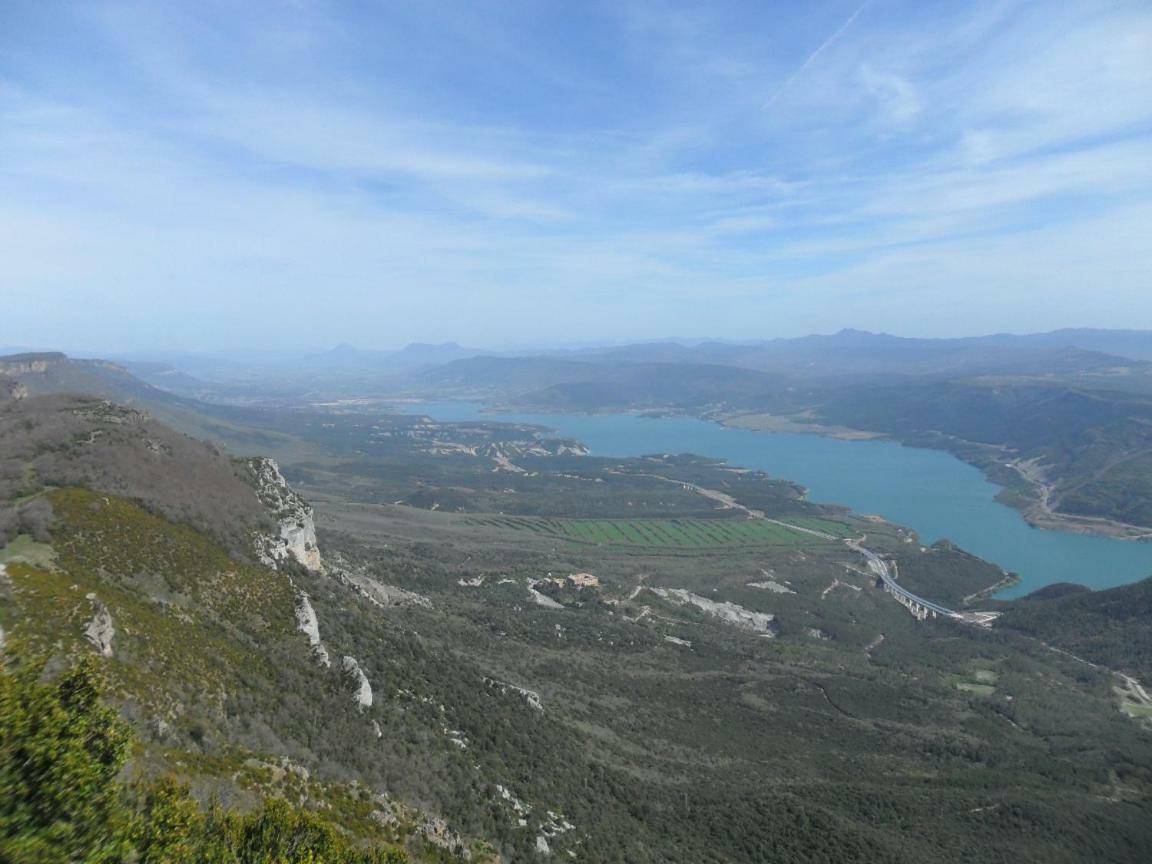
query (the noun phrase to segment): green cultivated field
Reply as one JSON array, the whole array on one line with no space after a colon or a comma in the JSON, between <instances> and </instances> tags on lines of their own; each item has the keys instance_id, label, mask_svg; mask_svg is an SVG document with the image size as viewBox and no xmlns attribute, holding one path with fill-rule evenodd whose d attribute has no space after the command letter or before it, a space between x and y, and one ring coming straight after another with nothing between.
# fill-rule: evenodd
<instances>
[{"instance_id":1,"label":"green cultivated field","mask_svg":"<svg viewBox=\"0 0 1152 864\"><path fill-rule=\"evenodd\" d=\"M509 516L474 519L469 522L508 529L524 530L586 544L661 548L698 549L732 547L806 545L824 542L810 535L761 519L564 519ZM839 536L846 536L846 526L839 522L808 517L795 519L797 525Z\"/></svg>"}]
</instances>

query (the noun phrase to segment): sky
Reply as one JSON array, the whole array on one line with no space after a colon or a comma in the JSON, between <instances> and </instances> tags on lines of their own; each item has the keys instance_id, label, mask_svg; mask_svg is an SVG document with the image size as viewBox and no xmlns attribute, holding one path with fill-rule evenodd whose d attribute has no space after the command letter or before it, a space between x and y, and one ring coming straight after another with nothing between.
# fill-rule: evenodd
<instances>
[{"instance_id":1,"label":"sky","mask_svg":"<svg viewBox=\"0 0 1152 864\"><path fill-rule=\"evenodd\" d=\"M167 0L0 0L0 343L92 351L312 348L347 342L367 349L452 340L478 347L702 336L753 339L860 328L922 337L1037 331L1069 326L1152 328L1152 3L1081 0L825 0L821 2L626 0Z\"/></svg>"}]
</instances>

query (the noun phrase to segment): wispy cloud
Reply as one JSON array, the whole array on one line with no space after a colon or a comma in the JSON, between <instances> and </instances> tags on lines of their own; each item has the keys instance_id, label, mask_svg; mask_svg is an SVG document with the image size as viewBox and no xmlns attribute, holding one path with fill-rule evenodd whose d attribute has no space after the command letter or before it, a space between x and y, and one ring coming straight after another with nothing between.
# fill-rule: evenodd
<instances>
[{"instance_id":1,"label":"wispy cloud","mask_svg":"<svg viewBox=\"0 0 1152 864\"><path fill-rule=\"evenodd\" d=\"M799 79L818 61L820 57L832 47L848 30L869 4L871 0L866 0L849 15L847 19L811 52L803 60L793 73L788 76L770 95L763 105L764 110L771 108L793 85Z\"/></svg>"},{"instance_id":2,"label":"wispy cloud","mask_svg":"<svg viewBox=\"0 0 1152 864\"><path fill-rule=\"evenodd\" d=\"M892 1L806 10L734 2L687 6L672 0L544 11L508 7L481 20L472 9L380 3L353 20L321 2L266 9L222 3L154 4L105 0L52 13L31 11L0 35L0 284L8 327L24 331L19 341L75 343L93 339L89 309L110 312L106 339L146 342L161 331L184 343L252 341L252 321L266 322L268 341L393 343L452 337L475 342L585 335L622 338L691 332L754 336L855 325L935 333L1069 324L1100 295L1120 323L1152 315L1152 252L1145 239L1152 183L1152 11L1144 3L995 2L941 7ZM914 311L926 303L954 310L945 320Z\"/></svg>"}]
</instances>

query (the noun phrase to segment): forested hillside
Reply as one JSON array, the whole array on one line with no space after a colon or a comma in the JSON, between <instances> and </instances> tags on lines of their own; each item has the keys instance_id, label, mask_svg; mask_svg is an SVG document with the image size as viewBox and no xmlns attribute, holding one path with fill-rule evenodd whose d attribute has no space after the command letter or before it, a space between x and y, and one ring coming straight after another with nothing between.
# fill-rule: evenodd
<instances>
[{"instance_id":1,"label":"forested hillside","mask_svg":"<svg viewBox=\"0 0 1152 864\"><path fill-rule=\"evenodd\" d=\"M1126 672L1143 680L1152 680L1152 578L1133 584L1095 592L1072 586L1052 586L1014 604L1005 613L1003 625L1037 637L1101 665Z\"/></svg>"}]
</instances>

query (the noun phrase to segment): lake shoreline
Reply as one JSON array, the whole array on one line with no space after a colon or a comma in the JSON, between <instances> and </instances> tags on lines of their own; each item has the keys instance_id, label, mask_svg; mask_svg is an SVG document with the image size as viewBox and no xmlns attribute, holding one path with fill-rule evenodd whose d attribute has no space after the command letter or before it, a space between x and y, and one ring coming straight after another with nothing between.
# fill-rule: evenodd
<instances>
[{"instance_id":1,"label":"lake shoreline","mask_svg":"<svg viewBox=\"0 0 1152 864\"><path fill-rule=\"evenodd\" d=\"M764 414L700 414L698 418L715 422L725 427L772 433L811 434L842 441L877 440L893 440L904 446L943 450L956 458L981 470L988 480L1000 488L996 500L1016 510L1030 526L1037 529L1131 541L1152 542L1152 527L1134 525L1105 518L1063 513L1051 507L1048 502L1053 490L1033 461L1013 458L1003 448L941 435L937 442L918 437L903 439L881 433L818 423L813 417L809 422L798 422L787 416Z\"/></svg>"},{"instance_id":2,"label":"lake shoreline","mask_svg":"<svg viewBox=\"0 0 1152 864\"><path fill-rule=\"evenodd\" d=\"M988 481L999 488L995 500L1015 510L1029 526L1038 530L1137 542L1152 542L1152 527L1133 525L1101 517L1092 517L1063 513L1050 507L1047 503L1051 487L1032 472L1021 469L1025 462L999 446L978 443L940 434L918 435L902 438L878 432L825 424L808 414L781 415L713 410L696 413L667 408L659 409L628 409L587 411L517 403L490 403L481 398L485 414L534 413L580 416L623 415L654 418L669 417L688 417L715 423L724 428L754 432L811 435L839 441L892 441L911 448L943 451L982 472Z\"/></svg>"},{"instance_id":3,"label":"lake shoreline","mask_svg":"<svg viewBox=\"0 0 1152 864\"><path fill-rule=\"evenodd\" d=\"M420 413L445 422L485 420L530 425L585 442L595 455L622 456L669 453L692 453L795 481L815 502L842 505L858 514L881 514L886 521L912 529L924 546L943 539L1020 577L1018 582L999 586L992 598L1007 601L1054 583L1073 583L1095 590L1136 582L1152 575L1152 545L1118 541L1103 531L1042 530L1023 518L1026 488L1017 471L1005 466L1013 456L1002 448L976 448L929 435L913 442L875 436L836 438L813 429L767 435L721 422L729 417L716 406L706 414L653 409L590 412L464 399L457 397L403 405L404 413Z\"/></svg>"}]
</instances>

